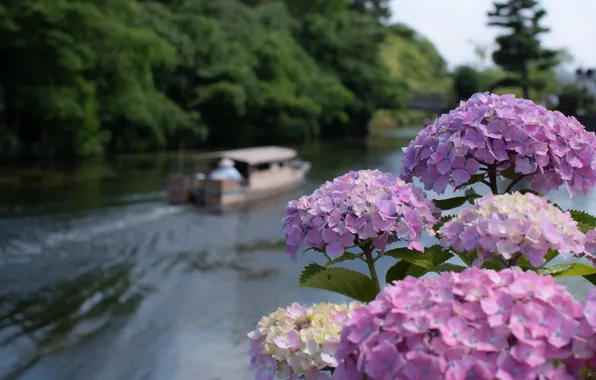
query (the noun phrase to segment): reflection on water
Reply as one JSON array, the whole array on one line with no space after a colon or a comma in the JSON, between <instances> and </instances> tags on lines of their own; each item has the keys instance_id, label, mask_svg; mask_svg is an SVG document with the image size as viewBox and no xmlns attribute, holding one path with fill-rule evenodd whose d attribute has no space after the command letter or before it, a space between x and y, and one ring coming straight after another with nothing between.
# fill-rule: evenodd
<instances>
[{"instance_id":1,"label":"reflection on water","mask_svg":"<svg viewBox=\"0 0 596 380\"><path fill-rule=\"evenodd\" d=\"M0 360L1 373L8 377L15 377L25 371L43 356L52 354L57 351L80 343L100 333L118 315L134 313L140 304L145 293L151 289L137 284L131 276L132 263L120 263L109 267L96 268L66 281L60 282L50 287L43 287L33 293L20 294L16 293L3 294L0 298ZM20 354L15 355L14 348L19 350Z\"/></svg>"},{"instance_id":2,"label":"reflection on water","mask_svg":"<svg viewBox=\"0 0 596 380\"><path fill-rule=\"evenodd\" d=\"M163 156L128 156L77 166L14 170L0 168L0 378L19 378L29 380L141 380L252 379L247 369L247 334L261 316L294 302L344 301L344 297L313 289L295 288L302 265L320 260L313 252L300 256L295 264L285 253L280 223L287 201L310 191L323 182L349 170L376 168L397 173L400 165L401 149L411 138L402 134L392 138L378 137L364 142L318 143L302 149L300 155L314 164L305 184L299 189L224 213L211 213L191 207L176 207L165 204L163 198L164 177L177 166L176 159ZM587 199L571 199L562 191L554 196L561 206L594 210L593 195ZM584 281L571 280L566 283L577 296L583 295L588 287ZM380 277L394 263L391 259L380 261ZM348 267L364 271L364 263L350 262ZM185 162L188 169L196 164Z\"/></svg>"},{"instance_id":3,"label":"reflection on water","mask_svg":"<svg viewBox=\"0 0 596 380\"><path fill-rule=\"evenodd\" d=\"M176 269L181 269L188 272L198 271L201 272L209 272L227 270L231 270L239 274L240 281L259 280L263 280L279 274L279 270L272 268L263 268L259 269L250 267L245 264L239 259L235 258L229 259L222 259L203 251L198 252L180 252L173 257L163 258L155 264L167 263L164 269L166 273Z\"/></svg>"}]
</instances>

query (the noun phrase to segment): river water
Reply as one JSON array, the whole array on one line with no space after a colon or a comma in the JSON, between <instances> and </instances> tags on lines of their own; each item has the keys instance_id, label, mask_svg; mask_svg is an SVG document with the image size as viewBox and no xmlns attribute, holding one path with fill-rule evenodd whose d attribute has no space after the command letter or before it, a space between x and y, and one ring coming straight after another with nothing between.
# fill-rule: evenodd
<instances>
[{"instance_id":1,"label":"river water","mask_svg":"<svg viewBox=\"0 0 596 380\"><path fill-rule=\"evenodd\" d=\"M312 162L312 168L304 185L292 192L271 198L231 212L216 214L185 206L169 206L164 201L164 177L180 165L176 157L156 155L116 157L97 163L59 165L52 167L4 167L0 174L0 379L53 380L240 380L253 378L247 370L249 341L246 336L261 316L293 302L345 301L344 297L317 290L295 288L303 264L318 260L314 253L307 253L295 263L284 253L280 222L288 201L310 191L323 182L350 170L373 168L399 173L401 149L411 138L411 130L393 136L353 142L314 144L300 150L302 157ZM595 197L569 199L564 190L550 196L563 207L596 211ZM590 287L583 279L564 282L581 298ZM392 262L390 258L380 261L381 277ZM350 268L366 270L352 262Z\"/></svg>"}]
</instances>

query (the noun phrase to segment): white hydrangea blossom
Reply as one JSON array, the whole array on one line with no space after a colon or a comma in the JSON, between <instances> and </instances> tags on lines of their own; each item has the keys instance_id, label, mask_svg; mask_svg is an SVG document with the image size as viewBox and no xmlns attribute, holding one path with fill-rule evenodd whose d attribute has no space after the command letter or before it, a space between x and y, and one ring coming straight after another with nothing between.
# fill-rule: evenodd
<instances>
[{"instance_id":1,"label":"white hydrangea blossom","mask_svg":"<svg viewBox=\"0 0 596 380\"><path fill-rule=\"evenodd\" d=\"M287 378L295 378L295 376L308 373L309 377L323 375L320 371L326 368L335 368L337 364L335 357L335 351L339 341L342 328L349 318L353 309L364 305L358 302L352 302L348 304L338 304L325 302L306 307L294 302L289 308L281 308L260 320L256 329L247 335L252 340L251 359L251 367L257 370L257 379L273 379L277 376Z\"/></svg>"}]
</instances>

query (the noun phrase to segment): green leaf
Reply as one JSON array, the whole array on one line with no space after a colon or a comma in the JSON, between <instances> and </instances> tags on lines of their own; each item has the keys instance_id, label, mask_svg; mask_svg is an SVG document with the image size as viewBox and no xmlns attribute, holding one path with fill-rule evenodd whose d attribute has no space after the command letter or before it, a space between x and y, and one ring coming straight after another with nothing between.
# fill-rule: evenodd
<instances>
[{"instance_id":1,"label":"green leaf","mask_svg":"<svg viewBox=\"0 0 596 380\"><path fill-rule=\"evenodd\" d=\"M434 231L437 232L443 225L456 216L457 215L442 215L439 220L433 227Z\"/></svg>"},{"instance_id":2,"label":"green leaf","mask_svg":"<svg viewBox=\"0 0 596 380\"><path fill-rule=\"evenodd\" d=\"M549 250L545 256L545 263L541 266L543 267L559 255L559 252L551 249L549 249Z\"/></svg>"},{"instance_id":3,"label":"green leaf","mask_svg":"<svg viewBox=\"0 0 596 380\"><path fill-rule=\"evenodd\" d=\"M437 270L441 269L440 265L454 256L452 253L442 249L440 245L434 245L425 249L424 254L429 256L432 265L429 269L404 260L401 260L390 268L389 269L386 275L386 284L394 281L401 280L408 276L411 276L419 278L429 272L434 272L433 268L438 268ZM449 266L454 264L444 264Z\"/></svg>"},{"instance_id":4,"label":"green leaf","mask_svg":"<svg viewBox=\"0 0 596 380\"><path fill-rule=\"evenodd\" d=\"M342 255L335 259L330 260L325 264L325 268L336 264L341 262L353 260L362 258L358 255L350 252L345 251Z\"/></svg>"},{"instance_id":5,"label":"green leaf","mask_svg":"<svg viewBox=\"0 0 596 380\"><path fill-rule=\"evenodd\" d=\"M453 257L453 254L449 251L444 249L439 245L437 244L432 246L425 249L424 253L430 254L432 258L432 263L433 267L443 263Z\"/></svg>"},{"instance_id":6,"label":"green leaf","mask_svg":"<svg viewBox=\"0 0 596 380\"><path fill-rule=\"evenodd\" d=\"M475 252L470 253L466 252L461 252L455 251L455 254L469 267L471 267L473 262L477 259L477 256Z\"/></svg>"},{"instance_id":7,"label":"green leaf","mask_svg":"<svg viewBox=\"0 0 596 380\"><path fill-rule=\"evenodd\" d=\"M305 281L301 281L299 287L313 288L326 290L347 296L355 300L363 302L369 302L375 299L377 292L377 284L371 279L362 273L344 268L324 268L307 277Z\"/></svg>"},{"instance_id":8,"label":"green leaf","mask_svg":"<svg viewBox=\"0 0 596 380\"><path fill-rule=\"evenodd\" d=\"M325 270L325 267L315 263L311 263L306 266L302 272L299 279L299 283L302 284L310 277L315 274L323 270Z\"/></svg>"},{"instance_id":9,"label":"green leaf","mask_svg":"<svg viewBox=\"0 0 596 380\"><path fill-rule=\"evenodd\" d=\"M561 277L584 276L588 276L596 274L596 267L595 267L580 263L571 263L569 264L559 264L546 268L541 268L538 270L538 274L548 274L554 277Z\"/></svg>"},{"instance_id":10,"label":"green leaf","mask_svg":"<svg viewBox=\"0 0 596 380\"><path fill-rule=\"evenodd\" d=\"M520 175L520 173L517 173L514 171L515 169L514 165L510 166L506 169L499 171L498 174L505 178L510 180L514 180L518 178Z\"/></svg>"},{"instance_id":11,"label":"green leaf","mask_svg":"<svg viewBox=\"0 0 596 380\"><path fill-rule=\"evenodd\" d=\"M318 248L314 247L310 247L306 249L303 252L304 255L307 252L312 250L313 251L321 253L325 253L325 250L323 249Z\"/></svg>"},{"instance_id":12,"label":"green leaf","mask_svg":"<svg viewBox=\"0 0 596 380\"><path fill-rule=\"evenodd\" d=\"M587 233L587 232L596 228L596 217L593 216L583 211L577 210L569 210L570 213L573 219L578 222L578 227L583 233Z\"/></svg>"},{"instance_id":13,"label":"green leaf","mask_svg":"<svg viewBox=\"0 0 596 380\"><path fill-rule=\"evenodd\" d=\"M425 252L421 252L403 247L390 250L385 252L384 255L403 260L421 267L428 268L432 268L432 257L429 253Z\"/></svg>"},{"instance_id":14,"label":"green leaf","mask_svg":"<svg viewBox=\"0 0 596 380\"><path fill-rule=\"evenodd\" d=\"M413 276L418 278L422 276L427 273L427 269L413 264L406 261L401 260L388 269L386 276L386 283L392 283L393 281L397 281L402 280L408 276Z\"/></svg>"},{"instance_id":15,"label":"green leaf","mask_svg":"<svg viewBox=\"0 0 596 380\"><path fill-rule=\"evenodd\" d=\"M538 192L530 189L520 189L522 190L518 190L521 194L525 194L529 193L533 194L537 196L541 196L543 195Z\"/></svg>"},{"instance_id":16,"label":"green leaf","mask_svg":"<svg viewBox=\"0 0 596 380\"><path fill-rule=\"evenodd\" d=\"M593 275L587 275L583 276L584 278L594 285L596 285L596 274L591 274Z\"/></svg>"},{"instance_id":17,"label":"green leaf","mask_svg":"<svg viewBox=\"0 0 596 380\"><path fill-rule=\"evenodd\" d=\"M447 272L461 272L466 269L468 268L466 267L449 263L443 263L441 264L436 266L430 269L429 272L434 272L438 273Z\"/></svg>"},{"instance_id":18,"label":"green leaf","mask_svg":"<svg viewBox=\"0 0 596 380\"><path fill-rule=\"evenodd\" d=\"M482 197L478 194L474 193L464 196L460 196L446 199L438 200L434 200L434 205L442 210L448 210L456 208L461 206L467 202L472 202L473 200Z\"/></svg>"},{"instance_id":19,"label":"green leaf","mask_svg":"<svg viewBox=\"0 0 596 380\"><path fill-rule=\"evenodd\" d=\"M479 173L481 174L476 174L471 176L471 179L467 182L456 187L455 190L456 191L473 184L481 182L485 178L486 174L484 173Z\"/></svg>"}]
</instances>

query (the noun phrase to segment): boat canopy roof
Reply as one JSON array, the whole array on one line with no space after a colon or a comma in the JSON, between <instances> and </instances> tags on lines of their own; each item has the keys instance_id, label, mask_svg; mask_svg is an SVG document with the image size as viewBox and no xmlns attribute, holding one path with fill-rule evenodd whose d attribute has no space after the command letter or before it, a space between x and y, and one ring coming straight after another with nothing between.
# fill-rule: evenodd
<instances>
[{"instance_id":1,"label":"boat canopy roof","mask_svg":"<svg viewBox=\"0 0 596 380\"><path fill-rule=\"evenodd\" d=\"M225 151L220 153L220 157L229 158L235 161L244 162L250 165L257 165L272 162L288 160L293 159L297 157L297 152L294 150L289 148L273 146L268 146L264 147L256 147Z\"/></svg>"}]
</instances>

